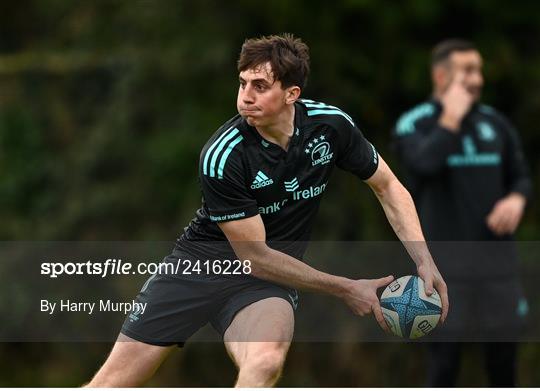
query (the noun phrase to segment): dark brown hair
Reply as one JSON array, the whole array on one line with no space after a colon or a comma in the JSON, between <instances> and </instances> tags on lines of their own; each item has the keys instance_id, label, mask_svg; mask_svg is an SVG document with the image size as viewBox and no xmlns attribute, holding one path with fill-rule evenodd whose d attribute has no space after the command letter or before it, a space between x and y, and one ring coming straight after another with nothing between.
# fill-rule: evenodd
<instances>
[{"instance_id":1,"label":"dark brown hair","mask_svg":"<svg viewBox=\"0 0 540 391\"><path fill-rule=\"evenodd\" d=\"M286 33L281 35L274 35L257 38L247 39L244 43L242 47L238 62L238 71L241 72L248 69L252 69L269 62L273 72L274 79L281 81L283 88L287 88L295 85L303 89L306 85L309 72L309 47L300 39L295 37L291 34Z\"/></svg>"},{"instance_id":2,"label":"dark brown hair","mask_svg":"<svg viewBox=\"0 0 540 391\"><path fill-rule=\"evenodd\" d=\"M462 52L466 51L477 50L477 49L473 43L465 40L459 39L449 39L439 43L433 48L432 52L431 61L431 65L434 66L439 64L448 60L452 53L457 52Z\"/></svg>"}]
</instances>

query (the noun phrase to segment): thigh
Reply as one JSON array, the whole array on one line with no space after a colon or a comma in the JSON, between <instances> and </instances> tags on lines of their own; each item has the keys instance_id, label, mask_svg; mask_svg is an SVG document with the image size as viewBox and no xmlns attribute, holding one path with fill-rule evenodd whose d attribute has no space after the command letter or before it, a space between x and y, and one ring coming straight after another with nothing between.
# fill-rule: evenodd
<instances>
[{"instance_id":1,"label":"thigh","mask_svg":"<svg viewBox=\"0 0 540 391\"><path fill-rule=\"evenodd\" d=\"M218 292L219 284L214 280L205 276L191 275L174 275L164 274L151 277L144 285L135 300L139 307L144 306L144 311L135 310L127 316L121 330L124 335L144 343L163 346L177 344L181 346L198 330L206 324L210 319L214 310L213 303ZM173 260L177 258L167 257Z\"/></svg>"},{"instance_id":2,"label":"thigh","mask_svg":"<svg viewBox=\"0 0 540 391\"><path fill-rule=\"evenodd\" d=\"M270 351L285 356L287 352L294 333L294 311L291 303L280 297L270 297L253 303L245 307L237 313L224 335L225 346L236 364L240 366L251 357Z\"/></svg>"},{"instance_id":3,"label":"thigh","mask_svg":"<svg viewBox=\"0 0 540 391\"><path fill-rule=\"evenodd\" d=\"M107 360L88 385L90 387L128 387L139 386L143 384L152 376L163 361L169 354L174 346L158 346L146 344L132 339L122 334L121 333Z\"/></svg>"},{"instance_id":4,"label":"thigh","mask_svg":"<svg viewBox=\"0 0 540 391\"><path fill-rule=\"evenodd\" d=\"M273 312L275 307L280 311L289 312L294 324L294 319L293 310L297 309L299 300L298 293L295 289L290 288L253 278L246 279L222 279L219 293L219 297L215 302L216 311L212 314L211 324L222 337L225 338L225 333L239 314L243 312L242 319L248 314L253 313L262 307L258 305L251 307L251 305L269 298L279 298L286 302L279 305L273 305L263 304L262 308L269 307ZM264 339L268 337L259 335L247 334L247 330L243 330L242 336L234 337L246 340ZM251 328L251 333L263 333L262 329L258 328ZM251 323L257 320L257 318L246 320ZM250 309L244 311L248 306ZM288 302L289 307L285 306Z\"/></svg>"}]
</instances>

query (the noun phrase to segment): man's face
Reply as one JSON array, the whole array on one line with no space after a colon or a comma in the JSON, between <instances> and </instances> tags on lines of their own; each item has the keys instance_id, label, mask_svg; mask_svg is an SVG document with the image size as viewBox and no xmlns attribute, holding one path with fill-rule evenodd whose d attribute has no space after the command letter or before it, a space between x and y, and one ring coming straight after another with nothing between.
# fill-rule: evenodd
<instances>
[{"instance_id":1,"label":"man's face","mask_svg":"<svg viewBox=\"0 0 540 391\"><path fill-rule=\"evenodd\" d=\"M449 86L453 79L460 73L463 75L463 87L473 96L474 100L478 100L480 98L484 81L482 72L483 62L479 52L475 50L468 51L456 52L451 54L446 68L447 70L445 80L446 85L445 89Z\"/></svg>"},{"instance_id":2,"label":"man's face","mask_svg":"<svg viewBox=\"0 0 540 391\"><path fill-rule=\"evenodd\" d=\"M287 89L283 91L281 82L274 80L274 78L270 63L266 63L239 73L239 87L237 101L237 107L238 111L247 121L250 126L267 126L273 124L282 112L286 106Z\"/></svg>"}]
</instances>

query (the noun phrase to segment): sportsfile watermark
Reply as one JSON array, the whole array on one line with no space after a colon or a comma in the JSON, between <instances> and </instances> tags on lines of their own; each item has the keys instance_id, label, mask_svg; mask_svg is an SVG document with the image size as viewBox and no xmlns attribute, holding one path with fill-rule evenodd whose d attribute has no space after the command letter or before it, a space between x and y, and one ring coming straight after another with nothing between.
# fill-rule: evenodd
<instances>
[{"instance_id":1,"label":"sportsfile watermark","mask_svg":"<svg viewBox=\"0 0 540 391\"><path fill-rule=\"evenodd\" d=\"M136 263L110 258L104 261L68 262L41 262L40 274L53 279L63 276L97 276L103 278L111 276L144 275L230 275L248 275L252 272L250 260L229 259L217 260L201 260L179 259L175 262L149 262L151 263L141 262Z\"/></svg>"},{"instance_id":2,"label":"sportsfile watermark","mask_svg":"<svg viewBox=\"0 0 540 391\"><path fill-rule=\"evenodd\" d=\"M217 319L229 310L266 297L266 291L290 304L294 311L295 340L305 342L400 342L404 338L384 334L372 315L357 316L340 297L299 290L294 292L285 284L272 284L258 276L256 265L261 261L278 268L279 263L274 258L245 260L234 254L231 247L222 242L194 242L188 250L170 242L0 242L0 312L3 316L0 342L114 342L124 324L143 327L154 320L160 331L169 326L168 322L203 322L201 316L210 323L192 337L197 341L220 341L221 335L211 328ZM426 332L417 311L437 311L422 294L421 286L404 284L385 298L386 308L398 314L387 318L409 335L408 326L418 320L419 329L427 334L418 341L540 341L540 329L533 326L540 323L540 292L537 287L540 279L540 242L432 242L427 244L449 286L450 310L446 323ZM271 248L289 255L322 272L351 280L376 279L390 275L396 279L417 274L416 266L402 242L359 242L314 241L310 242L268 242ZM249 340L263 341L267 334L249 333ZM403 303L408 303L409 315L402 316ZM382 299L384 286L376 294ZM408 248L414 248L414 243L407 243Z\"/></svg>"}]
</instances>

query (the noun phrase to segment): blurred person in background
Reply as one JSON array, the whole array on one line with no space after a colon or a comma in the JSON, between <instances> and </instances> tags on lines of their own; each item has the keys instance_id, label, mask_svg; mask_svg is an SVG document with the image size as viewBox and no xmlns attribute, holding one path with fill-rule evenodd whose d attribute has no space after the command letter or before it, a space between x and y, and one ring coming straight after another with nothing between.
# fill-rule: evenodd
<instances>
[{"instance_id":1,"label":"blurred person in background","mask_svg":"<svg viewBox=\"0 0 540 391\"><path fill-rule=\"evenodd\" d=\"M404 113L397 122L393 132L393 146L404 168L407 186L415 201L424 232L442 273L447 280L449 294L454 304L446 324L432 336L438 341L429 343L427 386L448 387L455 385L459 372L461 352L465 341L482 341L490 386L515 386L516 379L517 336L527 309L527 303L522 294L518 274L518 262L513 235L521 220L532 186L517 132L509 121L497 110L479 102L484 83L482 57L473 43L462 40L444 40L432 50L431 69L433 92L431 98Z\"/></svg>"}]
</instances>

